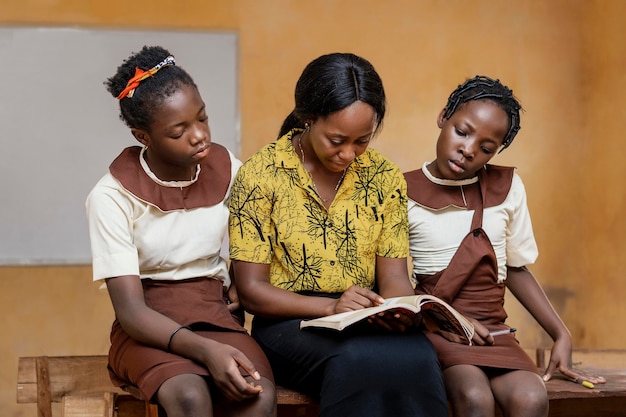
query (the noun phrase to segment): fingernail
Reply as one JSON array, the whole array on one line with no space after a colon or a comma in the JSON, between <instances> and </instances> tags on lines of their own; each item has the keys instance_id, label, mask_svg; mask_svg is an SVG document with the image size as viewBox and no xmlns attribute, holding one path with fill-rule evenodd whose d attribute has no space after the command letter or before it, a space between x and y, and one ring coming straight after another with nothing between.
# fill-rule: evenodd
<instances>
[{"instance_id":1,"label":"fingernail","mask_svg":"<svg viewBox=\"0 0 626 417\"><path fill-rule=\"evenodd\" d=\"M258 380L261 378L260 373L257 371L255 371L254 374L254 378Z\"/></svg>"}]
</instances>

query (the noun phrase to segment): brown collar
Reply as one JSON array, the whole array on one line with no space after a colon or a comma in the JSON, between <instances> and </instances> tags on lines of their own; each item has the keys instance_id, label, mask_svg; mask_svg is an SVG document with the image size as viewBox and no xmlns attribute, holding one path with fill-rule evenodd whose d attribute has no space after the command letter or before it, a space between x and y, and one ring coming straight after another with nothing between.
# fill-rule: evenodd
<instances>
[{"instance_id":1,"label":"brown collar","mask_svg":"<svg viewBox=\"0 0 626 417\"><path fill-rule=\"evenodd\" d=\"M111 164L109 168L110 172L121 184L126 190L138 198L155 206L164 211L169 211L212 206L224 200L231 180L231 161L227 150L222 145L212 143L208 157L201 164L201 169L197 181L187 187L167 187L156 183L149 177L141 166L139 158L141 147L135 146L126 148Z\"/></svg>"},{"instance_id":2,"label":"brown collar","mask_svg":"<svg viewBox=\"0 0 626 417\"><path fill-rule=\"evenodd\" d=\"M436 184L427 178L421 168L404 174L407 184L407 196L420 205L435 210L439 210L451 206L465 207L464 196L468 208L476 207L481 198L479 186L479 182L486 180L488 193L485 197L485 208L499 205L506 199L511 186L515 168L492 165L488 165L478 173L479 181L475 183L462 186L463 194L458 186Z\"/></svg>"}]
</instances>

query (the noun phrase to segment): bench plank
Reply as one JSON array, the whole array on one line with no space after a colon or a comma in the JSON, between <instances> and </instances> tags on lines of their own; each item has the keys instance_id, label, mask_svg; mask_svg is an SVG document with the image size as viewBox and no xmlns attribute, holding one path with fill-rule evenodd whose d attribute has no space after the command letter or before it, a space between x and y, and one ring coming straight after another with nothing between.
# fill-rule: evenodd
<instances>
[{"instance_id":1,"label":"bench plank","mask_svg":"<svg viewBox=\"0 0 626 417\"><path fill-rule=\"evenodd\" d=\"M626 408L626 405L623 398L615 397L610 398L598 399L591 399L575 398L552 400L550 402L550 406L549 417L624 417Z\"/></svg>"},{"instance_id":2,"label":"bench plank","mask_svg":"<svg viewBox=\"0 0 626 417\"><path fill-rule=\"evenodd\" d=\"M62 402L62 415L65 417L114 417L116 394L108 392L106 392L99 396L79 396L71 395L63 397Z\"/></svg>"},{"instance_id":3,"label":"bench plank","mask_svg":"<svg viewBox=\"0 0 626 417\"><path fill-rule=\"evenodd\" d=\"M38 403L38 417L52 417L51 402L61 402L64 415L68 417L139 417L158 417L158 407L140 400L112 385L107 370L107 355L92 356L40 357L23 357L18 359L17 392L17 403ZM626 409L626 349L576 349L572 357L577 367L590 373L605 376L607 384L597 384L593 390L572 382L558 373L546 385L550 402L550 417L610 417L623 416ZM311 398L301 393L277 387L278 416L316 417L320 407ZM541 373L545 368L545 364L549 358L549 350L539 349L535 353Z\"/></svg>"},{"instance_id":4,"label":"bench plank","mask_svg":"<svg viewBox=\"0 0 626 417\"><path fill-rule=\"evenodd\" d=\"M18 359L17 392L17 403L37 403L39 397L37 371L37 361L47 361L47 371L44 383L49 385L49 398L48 402L60 402L65 395L97 395L107 392L123 394L124 391L112 385L107 372L107 356L100 356L36 357L22 357Z\"/></svg>"},{"instance_id":5,"label":"bench plank","mask_svg":"<svg viewBox=\"0 0 626 417\"><path fill-rule=\"evenodd\" d=\"M615 397L623 398L625 407L622 409L626 411L626 368L608 368L582 367L587 373L604 376L608 381L604 384L596 384L593 389L586 388L580 384L574 383L560 374L555 374L553 378L546 383L548 390L548 396L550 400L557 400L577 398L580 399L603 399Z\"/></svg>"},{"instance_id":6,"label":"bench plank","mask_svg":"<svg viewBox=\"0 0 626 417\"><path fill-rule=\"evenodd\" d=\"M107 355L91 356L23 357L18 359L17 391L17 403L38 403L38 417L52 417L51 403L66 401L62 408L66 416L81 415L87 417L100 416L107 404L102 394L114 395L118 416L141 416L156 415L156 407L139 400L111 383L107 370ZM294 415L305 417L316 415L319 406L307 395L277 386L278 415Z\"/></svg>"}]
</instances>

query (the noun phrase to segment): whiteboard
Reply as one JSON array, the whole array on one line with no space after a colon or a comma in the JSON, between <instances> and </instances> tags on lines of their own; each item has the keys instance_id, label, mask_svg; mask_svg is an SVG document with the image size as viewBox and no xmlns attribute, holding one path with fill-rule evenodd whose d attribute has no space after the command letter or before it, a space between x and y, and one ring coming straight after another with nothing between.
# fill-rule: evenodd
<instances>
[{"instance_id":1,"label":"whiteboard","mask_svg":"<svg viewBox=\"0 0 626 417\"><path fill-rule=\"evenodd\" d=\"M69 28L45 28L9 27L0 29L0 144L1 201L0 206L0 265L57 264L91 264L91 258L85 209L85 197L123 148L138 144L119 117L118 103L105 89L104 82L131 53L138 52L145 44L162 46L175 55L177 64L187 70L194 79L206 104L213 141L229 148L235 155L239 154L239 115L237 95L237 37L235 33L101 30Z\"/></svg>"}]
</instances>

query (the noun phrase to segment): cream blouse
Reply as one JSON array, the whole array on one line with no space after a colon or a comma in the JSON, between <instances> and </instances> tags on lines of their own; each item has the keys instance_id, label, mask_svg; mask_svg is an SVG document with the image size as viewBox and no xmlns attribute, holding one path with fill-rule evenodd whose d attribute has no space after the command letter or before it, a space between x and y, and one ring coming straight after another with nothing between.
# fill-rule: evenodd
<instances>
[{"instance_id":1,"label":"cream blouse","mask_svg":"<svg viewBox=\"0 0 626 417\"><path fill-rule=\"evenodd\" d=\"M408 202L409 242L414 274L433 274L446 268L463 239L470 231L474 211L464 207L450 206L440 210L435 210L424 207L409 198ZM539 254L533 232L531 220L526 201L525 188L519 175L515 172L509 193L501 205L484 209L483 228L491 241L497 258L499 282L506 280L506 266L519 267L534 263ZM478 181L477 177L468 180L456 181L436 178L429 172L425 163L422 169L427 178L434 183L447 186L461 187Z\"/></svg>"}]
</instances>

